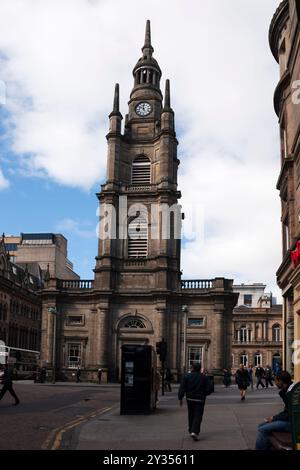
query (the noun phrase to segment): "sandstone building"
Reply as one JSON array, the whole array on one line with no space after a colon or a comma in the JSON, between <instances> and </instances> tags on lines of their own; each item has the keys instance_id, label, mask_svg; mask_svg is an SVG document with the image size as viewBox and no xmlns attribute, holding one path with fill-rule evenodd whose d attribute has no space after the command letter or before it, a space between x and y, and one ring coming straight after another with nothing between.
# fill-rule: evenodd
<instances>
[{"instance_id":1,"label":"sandstone building","mask_svg":"<svg viewBox=\"0 0 300 470\"><path fill-rule=\"evenodd\" d=\"M265 293L265 285L261 284L257 284L247 285L243 284L241 285L234 285L234 291L239 293L239 299L238 304L234 309L233 314L232 335L233 339L232 344L232 368L237 369L242 362L245 365L253 364L254 367L260 365L264 367L268 365L275 369L277 364L282 366L282 305L276 305L271 293Z\"/></svg>"},{"instance_id":2,"label":"sandstone building","mask_svg":"<svg viewBox=\"0 0 300 470\"><path fill-rule=\"evenodd\" d=\"M300 0L284 0L279 6L272 20L269 33L270 47L275 59L279 63L280 78L274 94L274 100L275 110L279 120L281 144L281 169L278 180L277 187L280 193L281 202L282 244L282 262L277 272L277 280L283 296L284 348L283 352L284 368L294 373L296 380L300 380L300 353L299 349L300 335ZM295 358L292 357L295 350Z\"/></svg>"},{"instance_id":3,"label":"sandstone building","mask_svg":"<svg viewBox=\"0 0 300 470\"><path fill-rule=\"evenodd\" d=\"M73 270L73 264L69 260L67 254L67 240L63 235L50 233L21 233L21 236L5 236L4 239L6 250L9 254L12 261L16 264L27 269L33 274L37 275L36 266L38 266L43 275L49 270L50 275L62 279L79 279L79 277Z\"/></svg>"},{"instance_id":4,"label":"sandstone building","mask_svg":"<svg viewBox=\"0 0 300 470\"><path fill-rule=\"evenodd\" d=\"M166 339L168 347L167 364L176 375L190 368L194 361L202 361L203 366L216 374L221 374L223 368L231 363L232 312L238 296L232 289L232 280L221 278L206 280L182 280L180 266L180 238L176 237L180 229L180 207L178 203L181 196L177 182L178 160L174 113L171 104L169 80L165 82L164 101L160 84L162 72L153 55L150 33L150 24L148 20L142 55L133 70L134 83L123 128L122 123L123 118L119 108L119 85L116 84L112 111L109 116L107 175L98 197L100 202L100 238L93 280L60 280L52 275L42 292L42 336L41 357L43 364L51 368L55 360L57 371L68 378L74 368L81 365L83 378L92 379L100 366L110 378L118 378L120 369L120 354L122 344L147 344L155 346L156 342ZM165 231L165 209L171 209L166 236Z\"/></svg>"},{"instance_id":5,"label":"sandstone building","mask_svg":"<svg viewBox=\"0 0 300 470\"><path fill-rule=\"evenodd\" d=\"M11 348L11 353L8 360L12 364L17 364L17 369L32 370L33 364L38 363L39 359L41 328L41 298L38 293L42 287L42 279L29 273L27 269L23 269L10 261L8 254L6 250L3 237L0 241L0 341Z\"/></svg>"}]
</instances>

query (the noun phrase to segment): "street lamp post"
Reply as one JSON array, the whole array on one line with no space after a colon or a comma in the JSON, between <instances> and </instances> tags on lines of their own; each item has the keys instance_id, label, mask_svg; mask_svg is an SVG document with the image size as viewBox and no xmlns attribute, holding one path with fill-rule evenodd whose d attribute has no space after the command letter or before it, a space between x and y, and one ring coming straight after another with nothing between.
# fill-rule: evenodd
<instances>
[{"instance_id":1,"label":"street lamp post","mask_svg":"<svg viewBox=\"0 0 300 470\"><path fill-rule=\"evenodd\" d=\"M188 307L187 305L183 305L182 307L182 311L184 315L184 320L183 339L183 371L185 374L186 370L186 335L187 317Z\"/></svg>"},{"instance_id":2,"label":"street lamp post","mask_svg":"<svg viewBox=\"0 0 300 470\"><path fill-rule=\"evenodd\" d=\"M56 307L52 308L49 308L49 312L54 315L53 320L53 339L52 358L52 367L53 371L52 376L52 382L54 385L56 378L56 325L57 315L57 311Z\"/></svg>"}]
</instances>

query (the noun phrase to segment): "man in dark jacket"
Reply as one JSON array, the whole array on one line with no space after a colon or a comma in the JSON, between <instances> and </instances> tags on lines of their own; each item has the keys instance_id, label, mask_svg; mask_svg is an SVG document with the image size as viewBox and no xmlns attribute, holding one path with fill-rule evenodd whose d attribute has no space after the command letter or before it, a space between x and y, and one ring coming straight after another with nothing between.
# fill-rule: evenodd
<instances>
[{"instance_id":1,"label":"man in dark jacket","mask_svg":"<svg viewBox=\"0 0 300 470\"><path fill-rule=\"evenodd\" d=\"M271 370L270 366L266 366L265 371L265 380L266 388L268 388L269 384L273 387L273 377L272 368Z\"/></svg>"},{"instance_id":2,"label":"man in dark jacket","mask_svg":"<svg viewBox=\"0 0 300 470\"><path fill-rule=\"evenodd\" d=\"M283 371L278 373L275 377L275 384L280 390L279 394L283 401L285 406L283 411L272 417L265 418L265 422L259 425L258 430L258 434L256 442L256 450L269 450L269 435L273 432L286 432L290 431L290 424L288 404L288 396L293 386L291 375L287 372Z\"/></svg>"},{"instance_id":3,"label":"man in dark jacket","mask_svg":"<svg viewBox=\"0 0 300 470\"><path fill-rule=\"evenodd\" d=\"M3 372L0 377L0 381L2 382L3 386L0 392L0 401L8 390L15 400L15 405L17 405L20 403L19 399L13 389L12 375L12 371L9 369L7 364L4 365L4 371L2 365L0 365L0 372Z\"/></svg>"},{"instance_id":4,"label":"man in dark jacket","mask_svg":"<svg viewBox=\"0 0 300 470\"><path fill-rule=\"evenodd\" d=\"M183 403L182 401L185 394L186 396L188 411L189 432L194 441L199 441L198 437L200 430L204 409L206 397L211 393L211 383L208 377L200 372L201 368L200 364L194 364L192 372L184 375L180 387L178 394L178 398L182 407Z\"/></svg>"},{"instance_id":5,"label":"man in dark jacket","mask_svg":"<svg viewBox=\"0 0 300 470\"><path fill-rule=\"evenodd\" d=\"M264 376L264 369L260 366L259 365L256 369L255 376L257 379L256 388L258 389L260 384L263 387L261 388L265 388L265 386L262 381L262 380Z\"/></svg>"}]
</instances>

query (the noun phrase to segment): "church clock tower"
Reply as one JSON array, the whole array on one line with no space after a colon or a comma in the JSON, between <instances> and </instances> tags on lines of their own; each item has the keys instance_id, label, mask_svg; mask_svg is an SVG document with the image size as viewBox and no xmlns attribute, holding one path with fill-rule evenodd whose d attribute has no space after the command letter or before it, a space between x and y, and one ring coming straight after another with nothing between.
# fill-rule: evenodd
<instances>
[{"instance_id":1,"label":"church clock tower","mask_svg":"<svg viewBox=\"0 0 300 470\"><path fill-rule=\"evenodd\" d=\"M167 355L166 364L176 376L191 368L195 361L219 376L231 360L232 310L239 296L232 291L232 280L221 278L198 280L181 280L180 263L181 219L181 208L178 202L181 196L177 184L178 161L174 117L170 97L170 82L166 79L163 96L160 86L161 70L153 55L149 21L147 21L145 39L141 56L133 70L134 81L124 122L119 107L119 84L115 86L113 109L109 116L107 175L98 197L100 204L99 242L93 281L48 279L42 292L42 331L41 362L52 369L56 367L71 378L74 364L81 366L85 377L94 380L96 371L101 368L103 372L103 380L118 380L120 376L122 345L150 345L155 348L157 342L165 340L167 344ZM59 313L54 322L53 310Z\"/></svg>"},{"instance_id":2,"label":"church clock tower","mask_svg":"<svg viewBox=\"0 0 300 470\"><path fill-rule=\"evenodd\" d=\"M150 20L146 24L145 40L142 50L142 55L133 70L134 83L122 132L122 115L119 109L119 84L115 86L113 109L109 116L107 171L106 181L98 195L100 203L99 246L95 272L95 288L101 291L116 292L173 292L178 290L180 281L180 236L181 220L180 207L177 203L180 193L177 188L177 173L179 162L177 158L177 142L174 125L174 115L170 101L170 82L166 79L164 99L160 88L161 70L153 55L154 50L151 43Z\"/></svg>"}]
</instances>

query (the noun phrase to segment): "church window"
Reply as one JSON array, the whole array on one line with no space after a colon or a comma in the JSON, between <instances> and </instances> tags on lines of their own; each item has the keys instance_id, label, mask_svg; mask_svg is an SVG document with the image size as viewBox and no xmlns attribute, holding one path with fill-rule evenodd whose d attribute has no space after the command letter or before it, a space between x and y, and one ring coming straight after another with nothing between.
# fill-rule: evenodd
<instances>
[{"instance_id":1,"label":"church window","mask_svg":"<svg viewBox=\"0 0 300 470\"><path fill-rule=\"evenodd\" d=\"M146 258L148 253L148 224L144 217L139 216L134 219L130 221L128 228L128 258Z\"/></svg>"},{"instance_id":2,"label":"church window","mask_svg":"<svg viewBox=\"0 0 300 470\"><path fill-rule=\"evenodd\" d=\"M145 329L146 327L143 321L139 318L128 318L130 319L126 319L124 323L120 326L123 328L128 328L141 329Z\"/></svg>"},{"instance_id":3,"label":"church window","mask_svg":"<svg viewBox=\"0 0 300 470\"><path fill-rule=\"evenodd\" d=\"M151 164L149 159L145 155L141 155L136 158L133 162L132 167L132 185L149 185L151 182Z\"/></svg>"},{"instance_id":4,"label":"church window","mask_svg":"<svg viewBox=\"0 0 300 470\"><path fill-rule=\"evenodd\" d=\"M68 344L68 348L67 367L70 368L77 368L81 363L81 343L70 343Z\"/></svg>"},{"instance_id":5,"label":"church window","mask_svg":"<svg viewBox=\"0 0 300 470\"><path fill-rule=\"evenodd\" d=\"M194 364L201 364L202 368L203 366L203 347L201 346L194 346L188 348L188 370L192 370Z\"/></svg>"},{"instance_id":6,"label":"church window","mask_svg":"<svg viewBox=\"0 0 300 470\"><path fill-rule=\"evenodd\" d=\"M188 318L188 326L191 327L200 327L204 325L204 319L203 317L201 318Z\"/></svg>"},{"instance_id":7,"label":"church window","mask_svg":"<svg viewBox=\"0 0 300 470\"><path fill-rule=\"evenodd\" d=\"M83 318L84 318L83 315L68 315L67 318L67 324L70 325L82 325L84 323Z\"/></svg>"}]
</instances>

